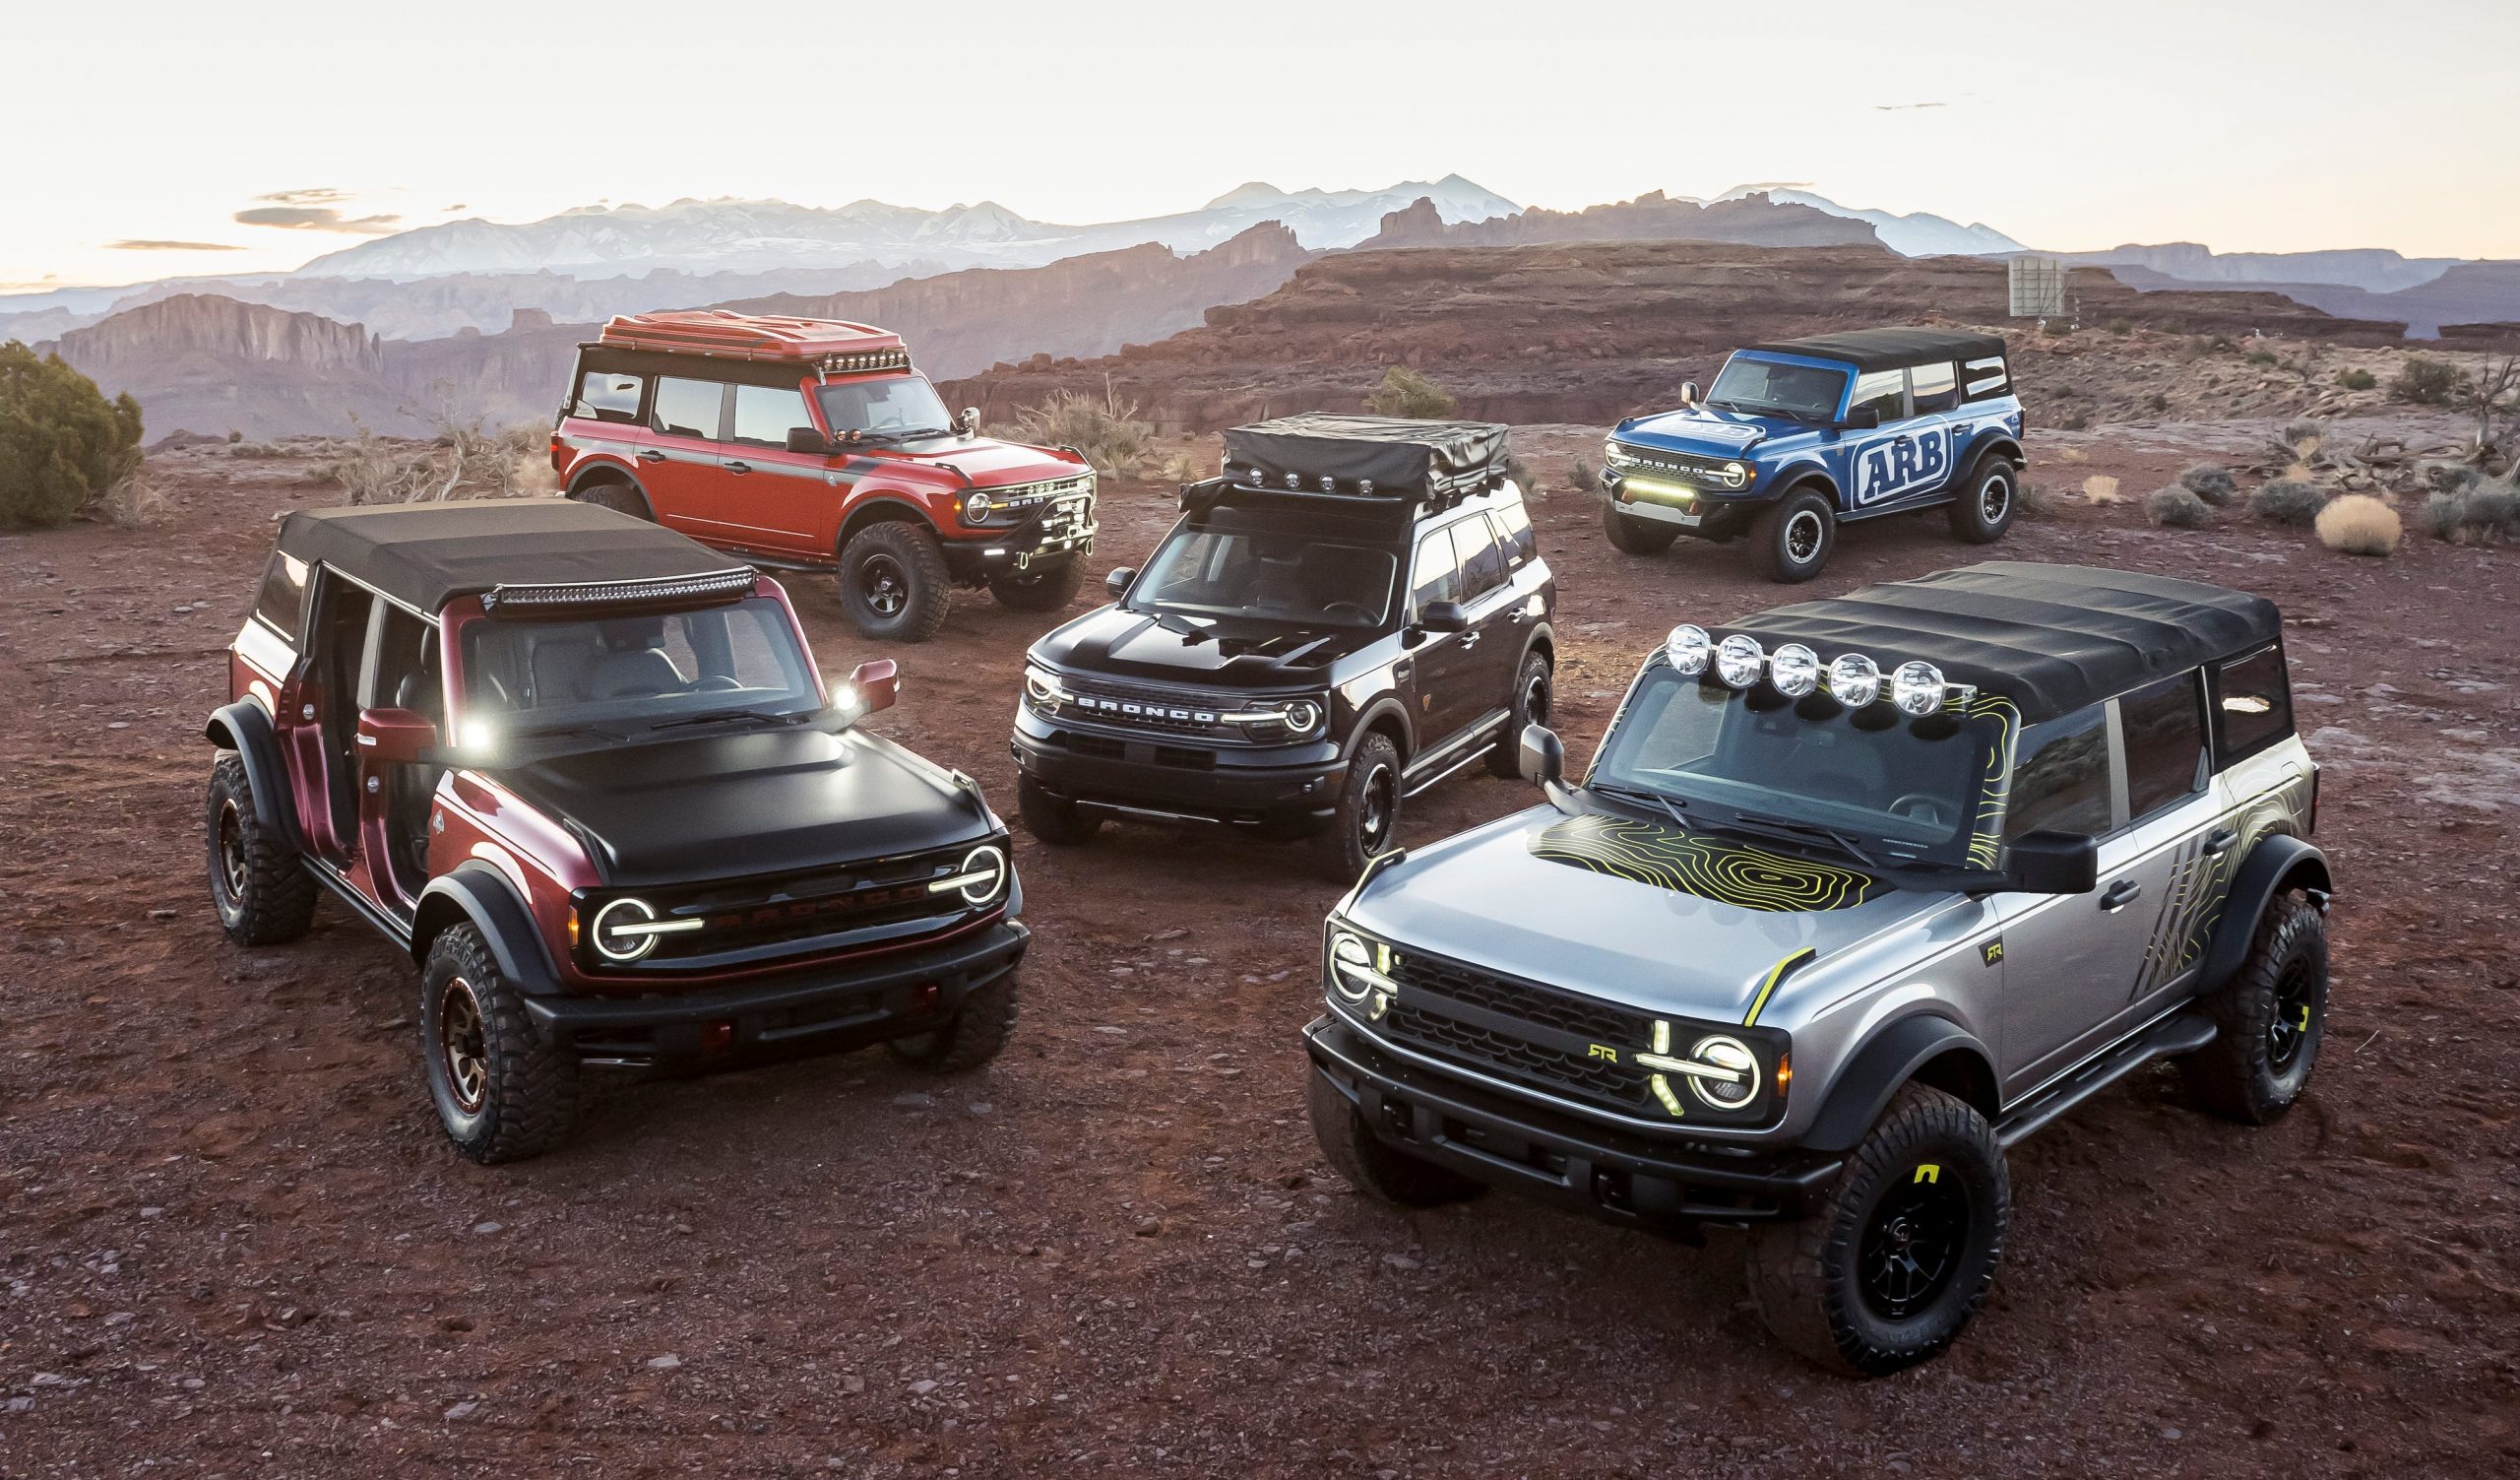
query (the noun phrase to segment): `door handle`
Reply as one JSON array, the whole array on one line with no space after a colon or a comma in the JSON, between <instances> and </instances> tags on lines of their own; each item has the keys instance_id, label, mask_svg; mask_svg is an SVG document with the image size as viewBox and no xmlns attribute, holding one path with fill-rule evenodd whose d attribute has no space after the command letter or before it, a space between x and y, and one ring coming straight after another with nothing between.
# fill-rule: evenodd
<instances>
[{"instance_id":1,"label":"door handle","mask_svg":"<svg viewBox=\"0 0 2520 1480\"><path fill-rule=\"evenodd\" d=\"M2203 855L2209 857L2218 857L2231 849L2238 839L2237 831L2230 827L2219 827L2207 835L2203 842Z\"/></svg>"},{"instance_id":2,"label":"door handle","mask_svg":"<svg viewBox=\"0 0 2520 1480\"><path fill-rule=\"evenodd\" d=\"M640 461L651 463L660 463L665 461L666 455L662 450L652 448L647 448L639 451L636 455Z\"/></svg>"},{"instance_id":3,"label":"door handle","mask_svg":"<svg viewBox=\"0 0 2520 1480\"><path fill-rule=\"evenodd\" d=\"M723 465L727 472L738 476L750 473L751 469L749 464L740 460L728 460Z\"/></svg>"},{"instance_id":4,"label":"door handle","mask_svg":"<svg viewBox=\"0 0 2520 1480\"><path fill-rule=\"evenodd\" d=\"M2114 913L2139 897L2142 891L2140 883L2131 879L2120 879L2110 885L2098 902L2104 912Z\"/></svg>"},{"instance_id":5,"label":"door handle","mask_svg":"<svg viewBox=\"0 0 2520 1480\"><path fill-rule=\"evenodd\" d=\"M1480 637L1480 633L1475 630L1463 633L1461 646L1466 651L1477 646Z\"/></svg>"}]
</instances>

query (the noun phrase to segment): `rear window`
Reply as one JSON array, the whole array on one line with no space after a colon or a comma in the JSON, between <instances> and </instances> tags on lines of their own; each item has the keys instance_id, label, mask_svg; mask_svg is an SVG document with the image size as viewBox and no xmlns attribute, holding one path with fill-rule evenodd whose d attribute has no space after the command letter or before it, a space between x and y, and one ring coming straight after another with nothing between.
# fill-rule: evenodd
<instances>
[{"instance_id":1,"label":"rear window","mask_svg":"<svg viewBox=\"0 0 2520 1480\"><path fill-rule=\"evenodd\" d=\"M1959 403L1958 383L1953 364L1948 361L1914 366L1910 371L1915 413L1921 415L1951 410Z\"/></svg>"},{"instance_id":2,"label":"rear window","mask_svg":"<svg viewBox=\"0 0 2520 1480\"><path fill-rule=\"evenodd\" d=\"M2125 696L2118 701L2124 748L2129 819L2138 819L2192 795L2203 786L2205 740L2195 673L2187 673Z\"/></svg>"},{"instance_id":3,"label":"rear window","mask_svg":"<svg viewBox=\"0 0 2520 1480\"><path fill-rule=\"evenodd\" d=\"M605 371L589 371L582 375L577 399L571 409L572 416L611 422L636 424L645 386L645 377Z\"/></svg>"},{"instance_id":4,"label":"rear window","mask_svg":"<svg viewBox=\"0 0 2520 1480\"><path fill-rule=\"evenodd\" d=\"M1472 602L1505 583L1507 576L1506 564L1485 517L1475 514L1454 524L1451 529L1461 572L1461 602Z\"/></svg>"},{"instance_id":5,"label":"rear window","mask_svg":"<svg viewBox=\"0 0 2520 1480\"><path fill-rule=\"evenodd\" d=\"M651 425L657 432L714 440L719 438L724 388L719 382L663 377L658 381Z\"/></svg>"},{"instance_id":6,"label":"rear window","mask_svg":"<svg viewBox=\"0 0 2520 1480\"><path fill-rule=\"evenodd\" d=\"M1493 509L1492 514L1506 555L1509 568L1519 568L1537 555L1537 542L1526 507L1517 499Z\"/></svg>"},{"instance_id":7,"label":"rear window","mask_svg":"<svg viewBox=\"0 0 2520 1480\"><path fill-rule=\"evenodd\" d=\"M297 642L302 621L307 570L306 562L284 553L276 551L269 566L252 613L254 619L274 631L293 645Z\"/></svg>"},{"instance_id":8,"label":"rear window","mask_svg":"<svg viewBox=\"0 0 2520 1480\"><path fill-rule=\"evenodd\" d=\"M2007 363L2001 355L1964 361L1962 372L1964 395L1969 400L1991 399L2006 394L2010 387Z\"/></svg>"},{"instance_id":9,"label":"rear window","mask_svg":"<svg viewBox=\"0 0 2520 1480\"><path fill-rule=\"evenodd\" d=\"M2295 732L2286 665L2280 647L2272 647L2221 667L2215 678L2215 742L2218 764L2226 766L2276 743Z\"/></svg>"}]
</instances>

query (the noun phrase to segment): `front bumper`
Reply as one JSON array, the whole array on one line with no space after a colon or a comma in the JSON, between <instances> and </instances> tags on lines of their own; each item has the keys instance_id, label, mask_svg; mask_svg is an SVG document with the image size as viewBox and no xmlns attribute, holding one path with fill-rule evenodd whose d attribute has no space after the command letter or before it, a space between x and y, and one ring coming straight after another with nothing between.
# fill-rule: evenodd
<instances>
[{"instance_id":1,"label":"front bumper","mask_svg":"<svg viewBox=\"0 0 2520 1480\"><path fill-rule=\"evenodd\" d=\"M1685 500L1666 494L1660 485L1651 487L1632 482L1613 470L1602 474L1603 488L1620 513L1710 540L1726 540L1744 532L1762 506L1773 500L1746 489L1740 493L1696 491Z\"/></svg>"},{"instance_id":2,"label":"front bumper","mask_svg":"<svg viewBox=\"0 0 2520 1480\"><path fill-rule=\"evenodd\" d=\"M958 580L983 580L991 576L1020 572L1038 565L1054 565L1089 556L1099 529L1091 497L1073 517L1053 521L1047 507L1016 524L1002 528L962 526L948 520L941 547L949 572Z\"/></svg>"},{"instance_id":3,"label":"front bumper","mask_svg":"<svg viewBox=\"0 0 2520 1480\"><path fill-rule=\"evenodd\" d=\"M1843 1165L1843 1158L1796 1151L1754 1152L1651 1138L1508 1099L1400 1061L1327 1013L1305 1025L1306 1048L1314 1068L1355 1105L1374 1136L1397 1149L1487 1184L1622 1224L1686 1235L1703 1223L1740 1224L1796 1219Z\"/></svg>"},{"instance_id":4,"label":"front bumper","mask_svg":"<svg viewBox=\"0 0 2520 1480\"><path fill-rule=\"evenodd\" d=\"M1315 830L1334 817L1348 762L1329 740L1259 746L1208 745L1166 736L1133 737L1043 719L1021 705L1009 747L1023 774L1044 790L1093 809L1269 830Z\"/></svg>"},{"instance_id":5,"label":"front bumper","mask_svg":"<svg viewBox=\"0 0 2520 1480\"><path fill-rule=\"evenodd\" d=\"M722 989L630 997L536 996L524 1001L528 1016L545 1040L574 1051L584 1062L635 1067L716 1067L802 1054L840 1051L927 1031L946 1022L969 994L1015 969L1029 945L1030 931L1017 922L1002 921L969 937L862 963L845 963Z\"/></svg>"}]
</instances>

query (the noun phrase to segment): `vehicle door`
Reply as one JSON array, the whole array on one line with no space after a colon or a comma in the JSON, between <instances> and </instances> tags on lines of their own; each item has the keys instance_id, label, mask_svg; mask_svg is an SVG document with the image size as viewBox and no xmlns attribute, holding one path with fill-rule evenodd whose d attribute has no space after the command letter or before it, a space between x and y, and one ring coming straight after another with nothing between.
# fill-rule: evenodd
<instances>
[{"instance_id":1,"label":"vehicle door","mask_svg":"<svg viewBox=\"0 0 2520 1480\"><path fill-rule=\"evenodd\" d=\"M294 779L301 829L310 852L318 859L346 872L356 851L356 786L354 751L359 677L376 600L372 592L327 567L318 567L310 587L311 603L305 626L307 651L296 677L283 692L283 701L296 719L283 734Z\"/></svg>"},{"instance_id":2,"label":"vehicle door","mask_svg":"<svg viewBox=\"0 0 2520 1480\"><path fill-rule=\"evenodd\" d=\"M651 439L646 414L649 375L624 371L582 368L575 393L568 409L566 434L580 452L613 457L643 472L647 465L638 458Z\"/></svg>"},{"instance_id":3,"label":"vehicle door","mask_svg":"<svg viewBox=\"0 0 2520 1480\"><path fill-rule=\"evenodd\" d=\"M1418 624L1426 609L1436 603L1460 601L1459 558L1449 529L1438 528L1419 536L1411 565L1406 633L1408 649L1394 675L1412 689L1402 697L1412 704L1418 754L1426 754L1451 738L1477 711L1483 698L1475 690L1478 644L1464 641L1474 633L1430 633Z\"/></svg>"},{"instance_id":4,"label":"vehicle door","mask_svg":"<svg viewBox=\"0 0 2520 1480\"><path fill-rule=\"evenodd\" d=\"M427 880L428 817L440 768L420 763L383 760L353 741L359 842L353 878L377 904L408 918ZM443 669L438 653L436 624L390 601L376 601L361 659L357 690L357 712L387 709L410 711L443 730L446 713Z\"/></svg>"},{"instance_id":5,"label":"vehicle door","mask_svg":"<svg viewBox=\"0 0 2520 1480\"><path fill-rule=\"evenodd\" d=\"M831 490L826 479L832 460L822 453L796 453L786 450L790 428L814 429L802 392L797 387L739 384L732 387L732 422L720 464L724 475L715 498L729 538L787 553L830 555L817 537Z\"/></svg>"},{"instance_id":6,"label":"vehicle door","mask_svg":"<svg viewBox=\"0 0 2520 1480\"><path fill-rule=\"evenodd\" d=\"M1860 513L1913 492L1917 485L1914 437L1906 426L1906 370L1868 371L1858 376L1850 395L1848 418L1869 411L1880 418L1877 428L1850 431L1841 438L1847 460L1841 513Z\"/></svg>"},{"instance_id":7,"label":"vehicle door","mask_svg":"<svg viewBox=\"0 0 2520 1480\"><path fill-rule=\"evenodd\" d=\"M721 465L725 453L724 442L734 388L719 380L692 376L660 375L652 392L646 443L636 453L651 507L661 522L707 540L738 543L743 524L730 520L721 493L726 481Z\"/></svg>"},{"instance_id":8,"label":"vehicle door","mask_svg":"<svg viewBox=\"0 0 2520 1480\"><path fill-rule=\"evenodd\" d=\"M1969 418L1962 416L1960 386L1955 360L1913 366L1909 369L1909 417L1901 429L1911 438L1916 467L1915 495L1944 491L1961 473L1956 461L1965 446Z\"/></svg>"},{"instance_id":9,"label":"vehicle door","mask_svg":"<svg viewBox=\"0 0 2520 1480\"><path fill-rule=\"evenodd\" d=\"M1471 623L1463 638L1468 660L1463 723L1467 724L1508 704L1519 662L1525 614L1508 572L1506 554L1486 514L1474 512L1450 526L1457 558L1462 602Z\"/></svg>"},{"instance_id":10,"label":"vehicle door","mask_svg":"<svg viewBox=\"0 0 2520 1480\"><path fill-rule=\"evenodd\" d=\"M2096 895L1997 894L1990 900L2001 928L1986 964L2001 964L2005 974L1998 1067L2006 1097L2020 1093L2044 1078L2065 1048L2089 1030L2093 1009L2089 983L2108 974L2126 932L2116 912L2098 909ZM2003 833L2008 839L2045 828L2109 839L2117 822L2113 719L2105 701L2027 730L2018 738ZM2112 862L2112 841L2103 841L2102 878Z\"/></svg>"}]
</instances>

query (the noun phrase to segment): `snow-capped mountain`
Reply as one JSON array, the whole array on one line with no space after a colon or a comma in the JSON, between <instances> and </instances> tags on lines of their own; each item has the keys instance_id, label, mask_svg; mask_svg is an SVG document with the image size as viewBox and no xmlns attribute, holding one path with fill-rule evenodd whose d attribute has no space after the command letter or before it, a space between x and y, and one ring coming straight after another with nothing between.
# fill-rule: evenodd
<instances>
[{"instance_id":1,"label":"snow-capped mountain","mask_svg":"<svg viewBox=\"0 0 2520 1480\"><path fill-rule=\"evenodd\" d=\"M466 273L558 272L586 279L671 269L689 272L752 272L874 263L1018 267L1154 241L1183 252L1206 250L1264 221L1281 221L1309 250L1349 246L1374 233L1383 215L1426 197L1447 221L1475 221L1517 213L1518 205L1454 174L1433 182L1408 181L1378 190L1284 190L1258 182L1237 187L1195 211L1133 221L1077 225L1035 222L992 201L929 211L865 200L831 209L768 200L680 200L662 207L631 205L579 207L539 221L513 225L468 219L378 237L314 259L298 271L309 276L409 280Z\"/></svg>"},{"instance_id":2,"label":"snow-capped mountain","mask_svg":"<svg viewBox=\"0 0 2520 1480\"><path fill-rule=\"evenodd\" d=\"M1943 217L1922 212L1903 214L1845 207L1821 195L1789 186L1757 184L1734 187L1716 199L1730 200L1760 193L1781 204L1800 204L1839 218L1862 221L1874 226L1883 243L1904 256L1982 255L2029 250L2021 243L1981 222L1963 225Z\"/></svg>"}]
</instances>

